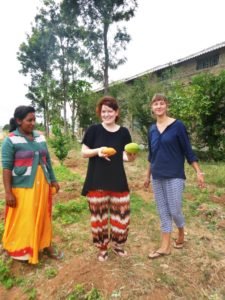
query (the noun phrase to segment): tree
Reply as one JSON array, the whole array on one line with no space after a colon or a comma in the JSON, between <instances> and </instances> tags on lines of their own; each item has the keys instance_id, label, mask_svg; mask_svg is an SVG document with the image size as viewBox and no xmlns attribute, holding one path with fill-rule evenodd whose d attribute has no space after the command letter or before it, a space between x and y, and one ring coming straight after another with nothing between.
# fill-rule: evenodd
<instances>
[{"instance_id":1,"label":"tree","mask_svg":"<svg viewBox=\"0 0 225 300\"><path fill-rule=\"evenodd\" d=\"M149 77L150 76L146 75L134 81L129 88L127 92L127 97L129 114L131 123L134 131L137 131L140 135L143 141L147 142L147 135L149 126L154 120L150 110L150 101L154 93L161 91L163 91L162 86L159 84L150 85L149 81Z\"/></svg>"},{"instance_id":2,"label":"tree","mask_svg":"<svg viewBox=\"0 0 225 300\"><path fill-rule=\"evenodd\" d=\"M51 81L53 69L52 67L55 58L56 40L54 36L48 27L44 26L44 24L36 23L36 27L32 27L32 34L27 36L27 41L21 44L18 52L17 57L20 62L22 67L21 71L25 76L29 74L31 78L31 83L29 89L28 98L30 98L35 106L44 113L44 123L47 136L49 132L49 103L48 99L49 91L49 86L51 85Z\"/></svg>"},{"instance_id":3,"label":"tree","mask_svg":"<svg viewBox=\"0 0 225 300\"><path fill-rule=\"evenodd\" d=\"M215 160L219 160L224 159L225 143L224 133L225 123L225 117L224 119L225 111L225 71L223 71L217 75L209 74L209 73L196 76L192 79L191 85L194 90L194 104L193 109L196 115L196 132L198 139L199 146L204 147L208 147L210 158Z\"/></svg>"},{"instance_id":4,"label":"tree","mask_svg":"<svg viewBox=\"0 0 225 300\"><path fill-rule=\"evenodd\" d=\"M53 126L52 131L54 136L50 139L50 142L53 148L54 148L54 152L56 156L60 161L61 164L63 164L63 162L67 156L70 148L70 142L68 136L65 136L62 132L59 125L59 124L54 123Z\"/></svg>"},{"instance_id":5,"label":"tree","mask_svg":"<svg viewBox=\"0 0 225 300\"><path fill-rule=\"evenodd\" d=\"M77 16L81 17L80 30L83 34L83 45L86 50L86 57L92 63L88 67L86 64L86 73L97 81L103 81L104 93L108 93L109 79L109 69L116 69L127 60L123 57L118 57L118 54L121 49L125 49L127 44L130 40L130 36L127 33L125 27L121 28L113 26L117 23L123 21L129 21L134 15L137 4L137 0L63 0L62 7L71 20L74 16L77 20Z\"/></svg>"},{"instance_id":6,"label":"tree","mask_svg":"<svg viewBox=\"0 0 225 300\"><path fill-rule=\"evenodd\" d=\"M195 132L196 122L196 112L194 109L194 91L191 85L185 85L181 82L177 81L171 81L169 85L167 85L166 93L164 93L168 96L170 104L169 107L169 114L177 119L181 119L185 124L185 125L190 133L194 133Z\"/></svg>"},{"instance_id":7,"label":"tree","mask_svg":"<svg viewBox=\"0 0 225 300\"><path fill-rule=\"evenodd\" d=\"M76 138L75 137L74 135L75 131L75 125L79 123L79 126L82 126L82 122L79 121L83 118L84 118L84 111L85 107L88 111L90 109L88 105L87 104L87 98L89 97L90 91L90 85L88 82L81 80L78 80L71 82L68 87L68 101L70 105L71 111L71 125L72 139Z\"/></svg>"}]
</instances>

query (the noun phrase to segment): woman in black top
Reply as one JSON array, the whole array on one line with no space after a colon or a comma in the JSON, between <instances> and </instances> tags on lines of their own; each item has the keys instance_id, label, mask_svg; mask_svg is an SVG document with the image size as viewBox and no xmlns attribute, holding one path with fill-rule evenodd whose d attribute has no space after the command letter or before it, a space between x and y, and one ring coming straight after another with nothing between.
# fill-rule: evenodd
<instances>
[{"instance_id":1,"label":"woman in black top","mask_svg":"<svg viewBox=\"0 0 225 300\"><path fill-rule=\"evenodd\" d=\"M107 247L111 239L113 246L113 251L120 256L126 256L127 254L123 247L127 239L128 233L130 208L129 189L123 164L123 161L133 161L136 156L124 152L125 145L131 142L131 137L127 128L118 125L119 109L117 102L113 97L106 96L99 100L96 111L103 123L93 125L88 128L83 138L81 151L84 158L89 158L88 168L85 182L81 194L87 196L91 215L91 223L93 239L94 244L100 249L98 256L99 261L106 261L108 257ZM106 146L116 149L116 154L110 157L103 153ZM110 222L111 226L110 237L108 234L108 218L110 210Z\"/></svg>"}]
</instances>

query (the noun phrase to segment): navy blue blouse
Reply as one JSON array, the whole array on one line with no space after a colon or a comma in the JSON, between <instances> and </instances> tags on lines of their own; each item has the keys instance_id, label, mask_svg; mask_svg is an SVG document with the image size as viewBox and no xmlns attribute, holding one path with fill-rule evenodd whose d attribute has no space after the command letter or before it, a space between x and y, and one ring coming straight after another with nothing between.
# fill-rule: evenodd
<instances>
[{"instance_id":1,"label":"navy blue blouse","mask_svg":"<svg viewBox=\"0 0 225 300\"><path fill-rule=\"evenodd\" d=\"M176 120L171 124L161 133L159 131L156 124L151 125L149 129L148 135L149 153L149 160L151 164L151 172L153 179L174 178L181 178L185 179L184 167L185 157L190 165L193 162L198 160L193 151L189 139L188 134L184 125L180 120Z\"/></svg>"}]
</instances>

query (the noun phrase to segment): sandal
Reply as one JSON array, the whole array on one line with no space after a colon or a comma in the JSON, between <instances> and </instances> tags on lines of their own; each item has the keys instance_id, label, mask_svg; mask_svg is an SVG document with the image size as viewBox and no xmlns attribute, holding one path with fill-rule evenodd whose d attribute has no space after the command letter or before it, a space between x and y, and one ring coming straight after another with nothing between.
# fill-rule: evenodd
<instances>
[{"instance_id":1,"label":"sandal","mask_svg":"<svg viewBox=\"0 0 225 300\"><path fill-rule=\"evenodd\" d=\"M53 259L60 260L64 257L64 253L63 252L58 250L57 248L53 247L49 246L51 247L44 248L43 253L48 256L48 257Z\"/></svg>"},{"instance_id":2,"label":"sandal","mask_svg":"<svg viewBox=\"0 0 225 300\"><path fill-rule=\"evenodd\" d=\"M176 239L173 244L173 247L176 249L182 249L184 246L184 242L178 242Z\"/></svg>"},{"instance_id":3,"label":"sandal","mask_svg":"<svg viewBox=\"0 0 225 300\"><path fill-rule=\"evenodd\" d=\"M153 252L148 255L149 260L150 259L154 259L159 258L161 257L170 255L170 251L169 253L167 253L156 251Z\"/></svg>"},{"instance_id":4,"label":"sandal","mask_svg":"<svg viewBox=\"0 0 225 300\"><path fill-rule=\"evenodd\" d=\"M98 260L101 262L103 262L107 260L108 258L108 252L106 251L100 251L98 255Z\"/></svg>"},{"instance_id":5,"label":"sandal","mask_svg":"<svg viewBox=\"0 0 225 300\"><path fill-rule=\"evenodd\" d=\"M123 250L125 249L118 248L114 248L112 249L115 254L121 257L126 257L127 255L127 251Z\"/></svg>"}]
</instances>

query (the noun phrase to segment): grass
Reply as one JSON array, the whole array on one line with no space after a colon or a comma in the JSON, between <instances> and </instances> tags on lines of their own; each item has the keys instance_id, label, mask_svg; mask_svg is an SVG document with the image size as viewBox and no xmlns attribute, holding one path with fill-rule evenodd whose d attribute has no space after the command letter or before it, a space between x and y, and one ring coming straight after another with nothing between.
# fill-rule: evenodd
<instances>
[{"instance_id":1,"label":"grass","mask_svg":"<svg viewBox=\"0 0 225 300\"><path fill-rule=\"evenodd\" d=\"M225 299L225 289L222 283L225 279L224 243L225 237L225 229L217 225L225 219L225 206L223 200L225 196L225 164L219 164L201 163L201 167L206 177L207 189L199 190L196 185L196 176L191 166L185 165L187 177L186 186L184 193L183 209L186 221L187 241L183 250L172 250L172 254L159 260L150 261L146 258L149 250L156 248L160 242L160 225L155 203L151 191L144 193L143 184L147 163L146 159L147 155L143 150L136 162L126 165L126 170L131 188L131 221L129 235L126 247L130 255L125 259L118 258L109 250L109 260L101 265L96 259L96 250L92 244L90 225L90 215L86 198L80 197L66 200L59 197L53 208L54 237L53 242L59 249L63 249L65 257L61 262L42 258L38 266L19 265L9 260L0 262L0 282L6 289L10 299L10 288L14 287L29 299L37 299L44 295L50 300L56 299L69 300L79 299L92 300L130 299L134 300L155 299L190 299L195 300L216 299ZM61 196L72 192L74 187L80 188L83 182L83 178L79 173L79 164L74 160L77 174L73 172L73 154L69 162L71 169L60 165L54 167L58 179L65 188ZM4 217L4 201L0 201L0 210ZM0 235L3 231L3 218L0 222ZM177 234L174 230L173 237ZM219 201L215 203L214 198Z\"/></svg>"},{"instance_id":2,"label":"grass","mask_svg":"<svg viewBox=\"0 0 225 300\"><path fill-rule=\"evenodd\" d=\"M130 202L132 214L134 214L134 216L140 217L140 215L143 215L143 212L153 213L155 214L156 212L155 205L152 201L151 203L143 202L143 199L138 195L134 193L131 193Z\"/></svg>"},{"instance_id":3,"label":"grass","mask_svg":"<svg viewBox=\"0 0 225 300\"><path fill-rule=\"evenodd\" d=\"M84 285L79 284L75 286L73 292L65 299L68 300L103 300L103 299L100 293L97 288L92 288L91 290L87 292L83 286Z\"/></svg>"},{"instance_id":4,"label":"grass","mask_svg":"<svg viewBox=\"0 0 225 300\"><path fill-rule=\"evenodd\" d=\"M55 175L57 179L59 182L66 181L77 181L81 183L83 183L83 178L79 175L75 173L74 173L69 169L63 165L57 165L59 166L55 166L54 169Z\"/></svg>"},{"instance_id":5,"label":"grass","mask_svg":"<svg viewBox=\"0 0 225 300\"><path fill-rule=\"evenodd\" d=\"M59 202L55 204L53 211L53 219L63 224L70 224L79 222L88 212L86 199L84 197L80 197L80 198L75 200L71 200L65 203L61 203Z\"/></svg>"},{"instance_id":6,"label":"grass","mask_svg":"<svg viewBox=\"0 0 225 300\"><path fill-rule=\"evenodd\" d=\"M50 279L56 277L58 273L58 270L54 268L50 267L45 270L45 275L47 279Z\"/></svg>"},{"instance_id":7,"label":"grass","mask_svg":"<svg viewBox=\"0 0 225 300\"><path fill-rule=\"evenodd\" d=\"M13 286L16 282L15 276L11 274L10 267L10 266L12 262L13 261L9 260L5 262L1 259L0 260L0 283L7 289L9 289L13 287Z\"/></svg>"}]
</instances>

